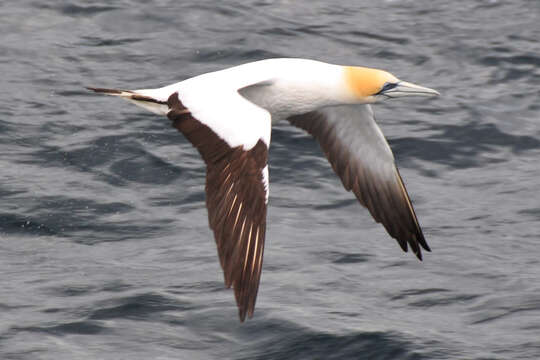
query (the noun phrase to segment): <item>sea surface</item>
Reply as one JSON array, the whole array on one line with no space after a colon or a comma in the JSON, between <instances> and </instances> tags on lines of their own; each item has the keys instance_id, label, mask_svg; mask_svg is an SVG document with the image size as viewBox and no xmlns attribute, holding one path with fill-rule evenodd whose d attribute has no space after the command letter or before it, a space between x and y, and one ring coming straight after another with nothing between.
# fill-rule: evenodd
<instances>
[{"instance_id":1,"label":"sea surface","mask_svg":"<svg viewBox=\"0 0 540 360\"><path fill-rule=\"evenodd\" d=\"M306 1L172 1L2 0L0 12L0 359L189 359L540 359L540 2L480 0ZM443 95L436 99L396 100L374 105L375 115L393 150L431 249L422 263L398 245L341 184L312 138L285 123L274 127L270 155L270 195L267 238L262 279L254 318L240 324L232 290L225 288L204 203L205 168L199 154L166 120L118 99L91 94L84 86L131 88L158 87L213 70L270 57L297 57L386 69L402 79L437 89Z\"/></svg>"}]
</instances>

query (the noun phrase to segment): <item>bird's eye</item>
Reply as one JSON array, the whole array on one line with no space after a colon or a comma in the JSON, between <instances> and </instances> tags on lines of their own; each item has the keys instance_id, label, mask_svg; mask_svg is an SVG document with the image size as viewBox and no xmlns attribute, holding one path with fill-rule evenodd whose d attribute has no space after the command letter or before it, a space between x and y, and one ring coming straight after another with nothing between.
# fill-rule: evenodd
<instances>
[{"instance_id":1,"label":"bird's eye","mask_svg":"<svg viewBox=\"0 0 540 360\"><path fill-rule=\"evenodd\" d=\"M384 92L394 88L397 86L397 83L387 83L389 82L385 83L382 89L381 88L381 92Z\"/></svg>"}]
</instances>

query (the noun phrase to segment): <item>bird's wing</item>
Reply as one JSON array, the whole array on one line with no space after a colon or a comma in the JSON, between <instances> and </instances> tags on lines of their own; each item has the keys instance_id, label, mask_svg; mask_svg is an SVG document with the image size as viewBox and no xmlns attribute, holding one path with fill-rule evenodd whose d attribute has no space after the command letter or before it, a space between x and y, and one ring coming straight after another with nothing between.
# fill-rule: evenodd
<instances>
[{"instance_id":1,"label":"bird's wing","mask_svg":"<svg viewBox=\"0 0 540 360\"><path fill-rule=\"evenodd\" d=\"M396 239L403 250L407 251L409 245L418 258L422 259L420 244L425 250L430 251L424 237L411 202L395 163L393 154L374 118L370 105L360 105L359 110L359 116L338 118L329 113L322 111L316 111L291 117L287 119L294 125L305 130L316 138L334 170L341 179L346 190L353 191L360 203L368 208L375 220L383 224L389 234Z\"/></svg>"},{"instance_id":2,"label":"bird's wing","mask_svg":"<svg viewBox=\"0 0 540 360\"><path fill-rule=\"evenodd\" d=\"M199 102L195 100L181 101L176 91L168 99L167 104L171 110L166 114L173 124L198 150L207 165L206 198L210 226L214 233L221 265L223 269L226 286L234 288L240 319L244 320L246 315L252 316L254 310L261 272L265 237L268 190L268 176L267 159L271 122L270 114L265 110L256 106L236 93L226 94L209 102Z\"/></svg>"}]
</instances>

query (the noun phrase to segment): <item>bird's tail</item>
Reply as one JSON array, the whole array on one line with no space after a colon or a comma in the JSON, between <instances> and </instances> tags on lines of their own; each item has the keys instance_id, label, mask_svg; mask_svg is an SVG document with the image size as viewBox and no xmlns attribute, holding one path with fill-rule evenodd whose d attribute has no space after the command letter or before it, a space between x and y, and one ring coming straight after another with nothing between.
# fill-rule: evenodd
<instances>
[{"instance_id":1,"label":"bird's tail","mask_svg":"<svg viewBox=\"0 0 540 360\"><path fill-rule=\"evenodd\" d=\"M142 92L148 92L148 90L144 90L138 91L114 89L88 87L86 88L95 92L108 95L117 96L127 100L154 113L161 115L166 115L169 110L167 102L152 96L142 94Z\"/></svg>"}]
</instances>

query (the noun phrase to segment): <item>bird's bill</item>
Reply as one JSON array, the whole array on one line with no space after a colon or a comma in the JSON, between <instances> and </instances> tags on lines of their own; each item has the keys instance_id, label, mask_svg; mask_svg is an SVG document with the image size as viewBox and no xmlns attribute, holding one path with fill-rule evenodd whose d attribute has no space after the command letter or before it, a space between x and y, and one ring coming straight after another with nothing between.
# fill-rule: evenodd
<instances>
[{"instance_id":1,"label":"bird's bill","mask_svg":"<svg viewBox=\"0 0 540 360\"><path fill-rule=\"evenodd\" d=\"M435 90L430 88L424 87L411 83L403 81L399 81L395 87L389 90L384 92L383 94L391 98L399 97L412 96L423 96L427 97L438 96L441 94Z\"/></svg>"}]
</instances>

